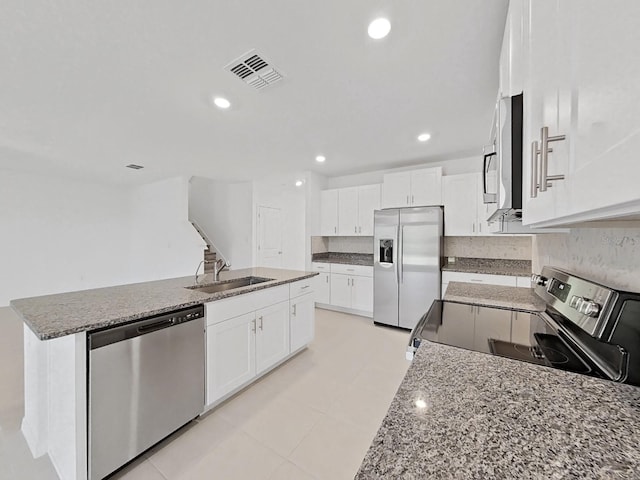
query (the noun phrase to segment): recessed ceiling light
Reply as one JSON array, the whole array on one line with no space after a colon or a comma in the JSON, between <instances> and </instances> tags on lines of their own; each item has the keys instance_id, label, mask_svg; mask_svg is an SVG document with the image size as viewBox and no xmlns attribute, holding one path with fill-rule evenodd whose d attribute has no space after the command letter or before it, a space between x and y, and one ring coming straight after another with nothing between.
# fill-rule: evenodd
<instances>
[{"instance_id":1,"label":"recessed ceiling light","mask_svg":"<svg viewBox=\"0 0 640 480\"><path fill-rule=\"evenodd\" d=\"M368 29L368 34L371 38L376 39L380 39L385 37L389 34L391 27L389 20L385 18L379 18L374 20L369 24Z\"/></svg>"},{"instance_id":2,"label":"recessed ceiling light","mask_svg":"<svg viewBox=\"0 0 640 480\"><path fill-rule=\"evenodd\" d=\"M419 399L415 401L416 408L423 409L427 407L427 403L423 399Z\"/></svg>"},{"instance_id":3,"label":"recessed ceiling light","mask_svg":"<svg viewBox=\"0 0 640 480\"><path fill-rule=\"evenodd\" d=\"M222 109L226 109L230 107L231 104L230 101L225 98L221 97L215 97L213 100L214 104L218 107Z\"/></svg>"},{"instance_id":4,"label":"recessed ceiling light","mask_svg":"<svg viewBox=\"0 0 640 480\"><path fill-rule=\"evenodd\" d=\"M302 180L298 180L295 182L295 186L298 187L302 186L303 185L303 181Z\"/></svg>"},{"instance_id":5,"label":"recessed ceiling light","mask_svg":"<svg viewBox=\"0 0 640 480\"><path fill-rule=\"evenodd\" d=\"M315 157L316 161L321 163L326 161L326 157L322 155L319 155Z\"/></svg>"},{"instance_id":6,"label":"recessed ceiling light","mask_svg":"<svg viewBox=\"0 0 640 480\"><path fill-rule=\"evenodd\" d=\"M431 135L427 133L421 133L417 138L420 142L424 142L428 141L431 137Z\"/></svg>"}]
</instances>

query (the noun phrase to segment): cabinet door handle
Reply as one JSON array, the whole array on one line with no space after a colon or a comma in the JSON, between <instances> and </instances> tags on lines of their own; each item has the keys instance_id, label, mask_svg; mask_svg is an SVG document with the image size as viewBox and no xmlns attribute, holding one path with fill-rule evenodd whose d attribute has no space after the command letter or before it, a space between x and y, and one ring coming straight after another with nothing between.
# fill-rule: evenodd
<instances>
[{"instance_id":1,"label":"cabinet door handle","mask_svg":"<svg viewBox=\"0 0 640 480\"><path fill-rule=\"evenodd\" d=\"M541 193L547 190L549 181L562 180L564 179L564 175L560 175L548 176L548 155L551 150L549 147L549 143L559 141L565 141L566 135L548 136L548 127L541 127L540 166L540 180L539 189Z\"/></svg>"},{"instance_id":2,"label":"cabinet door handle","mask_svg":"<svg viewBox=\"0 0 640 480\"><path fill-rule=\"evenodd\" d=\"M252 326L252 332L255 333L256 331L256 321L254 318L251 322Z\"/></svg>"},{"instance_id":3,"label":"cabinet door handle","mask_svg":"<svg viewBox=\"0 0 640 480\"><path fill-rule=\"evenodd\" d=\"M329 276L327 275L325 276L326 282L327 283L329 283Z\"/></svg>"},{"instance_id":4,"label":"cabinet door handle","mask_svg":"<svg viewBox=\"0 0 640 480\"><path fill-rule=\"evenodd\" d=\"M334 226L334 233L337 233L337 226Z\"/></svg>"},{"instance_id":5,"label":"cabinet door handle","mask_svg":"<svg viewBox=\"0 0 640 480\"><path fill-rule=\"evenodd\" d=\"M361 233L362 232L362 228L360 227L358 227L359 229L358 233Z\"/></svg>"},{"instance_id":6,"label":"cabinet door handle","mask_svg":"<svg viewBox=\"0 0 640 480\"><path fill-rule=\"evenodd\" d=\"M259 329L262 330L263 330L263 318L261 315L259 318L260 323L259 324Z\"/></svg>"},{"instance_id":7,"label":"cabinet door handle","mask_svg":"<svg viewBox=\"0 0 640 480\"><path fill-rule=\"evenodd\" d=\"M358 233L357 230L357 226L354 226L354 233Z\"/></svg>"},{"instance_id":8,"label":"cabinet door handle","mask_svg":"<svg viewBox=\"0 0 640 480\"><path fill-rule=\"evenodd\" d=\"M475 222L472 222L472 233L475 233Z\"/></svg>"},{"instance_id":9,"label":"cabinet door handle","mask_svg":"<svg viewBox=\"0 0 640 480\"><path fill-rule=\"evenodd\" d=\"M414 195L411 195L411 203L412 205L415 204Z\"/></svg>"},{"instance_id":10,"label":"cabinet door handle","mask_svg":"<svg viewBox=\"0 0 640 480\"><path fill-rule=\"evenodd\" d=\"M409 199L409 195L407 195L406 200L406 204L409 205L410 205Z\"/></svg>"},{"instance_id":11,"label":"cabinet door handle","mask_svg":"<svg viewBox=\"0 0 640 480\"><path fill-rule=\"evenodd\" d=\"M482 224L479 220L478 225L478 232L481 233L482 231Z\"/></svg>"},{"instance_id":12,"label":"cabinet door handle","mask_svg":"<svg viewBox=\"0 0 640 480\"><path fill-rule=\"evenodd\" d=\"M539 185L538 184L538 157L540 153L538 146L538 141L533 141L531 147L531 175L530 188L531 186L530 198L536 198Z\"/></svg>"},{"instance_id":13,"label":"cabinet door handle","mask_svg":"<svg viewBox=\"0 0 640 480\"><path fill-rule=\"evenodd\" d=\"M294 304L293 307L292 315L295 316L296 316L297 312L297 304Z\"/></svg>"}]
</instances>

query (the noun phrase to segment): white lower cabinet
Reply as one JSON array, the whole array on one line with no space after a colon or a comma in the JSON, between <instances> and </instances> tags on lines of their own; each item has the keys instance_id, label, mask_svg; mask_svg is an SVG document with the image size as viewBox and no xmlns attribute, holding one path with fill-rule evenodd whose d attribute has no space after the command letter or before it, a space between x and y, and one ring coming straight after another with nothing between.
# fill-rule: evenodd
<instances>
[{"instance_id":1,"label":"white lower cabinet","mask_svg":"<svg viewBox=\"0 0 640 480\"><path fill-rule=\"evenodd\" d=\"M315 332L315 302L314 293L308 293L291 299L290 318L290 351L294 352L299 349L308 344L313 340Z\"/></svg>"},{"instance_id":2,"label":"white lower cabinet","mask_svg":"<svg viewBox=\"0 0 640 480\"><path fill-rule=\"evenodd\" d=\"M314 285L315 301L319 303L326 304L330 304L330 273L326 272L321 272L318 276L314 277Z\"/></svg>"},{"instance_id":3,"label":"white lower cabinet","mask_svg":"<svg viewBox=\"0 0 640 480\"><path fill-rule=\"evenodd\" d=\"M207 343L207 366L206 370L207 380L207 404L210 404L248 382L256 376L255 323L255 314L252 312L207 327L206 333Z\"/></svg>"},{"instance_id":4,"label":"white lower cabinet","mask_svg":"<svg viewBox=\"0 0 640 480\"><path fill-rule=\"evenodd\" d=\"M373 277L353 276L351 279L352 286L351 291L351 308L363 311L373 311Z\"/></svg>"},{"instance_id":5,"label":"white lower cabinet","mask_svg":"<svg viewBox=\"0 0 640 480\"><path fill-rule=\"evenodd\" d=\"M282 285L245 294L205 304L206 318L206 340L207 344L206 361L206 407L210 408L241 388L247 385L311 341L314 336L314 297L311 278L286 285Z\"/></svg>"},{"instance_id":6,"label":"white lower cabinet","mask_svg":"<svg viewBox=\"0 0 640 480\"><path fill-rule=\"evenodd\" d=\"M290 352L289 333L289 302L283 302L260 310L255 313L256 317L256 338L255 343L256 373L260 374L287 356Z\"/></svg>"},{"instance_id":7,"label":"white lower cabinet","mask_svg":"<svg viewBox=\"0 0 640 480\"><path fill-rule=\"evenodd\" d=\"M333 264L317 262L312 262L312 271L320 272L318 276L314 277L315 301L325 308L336 307L342 311L368 316L373 316L373 267L369 266L342 264Z\"/></svg>"},{"instance_id":8,"label":"white lower cabinet","mask_svg":"<svg viewBox=\"0 0 640 480\"><path fill-rule=\"evenodd\" d=\"M331 273L331 305L360 311L373 312L373 278L369 277Z\"/></svg>"},{"instance_id":9,"label":"white lower cabinet","mask_svg":"<svg viewBox=\"0 0 640 480\"><path fill-rule=\"evenodd\" d=\"M351 277L348 275L332 273L330 281L331 295L331 305L347 308L351 308Z\"/></svg>"}]
</instances>

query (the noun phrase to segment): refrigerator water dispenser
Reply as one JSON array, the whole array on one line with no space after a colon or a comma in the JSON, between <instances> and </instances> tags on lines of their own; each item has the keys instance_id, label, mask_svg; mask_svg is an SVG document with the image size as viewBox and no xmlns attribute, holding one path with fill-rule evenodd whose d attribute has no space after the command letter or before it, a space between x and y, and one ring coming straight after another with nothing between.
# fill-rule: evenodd
<instances>
[{"instance_id":1,"label":"refrigerator water dispenser","mask_svg":"<svg viewBox=\"0 0 640 480\"><path fill-rule=\"evenodd\" d=\"M393 247L394 239L379 239L380 247L380 254L379 252L380 263L384 263L393 264Z\"/></svg>"}]
</instances>

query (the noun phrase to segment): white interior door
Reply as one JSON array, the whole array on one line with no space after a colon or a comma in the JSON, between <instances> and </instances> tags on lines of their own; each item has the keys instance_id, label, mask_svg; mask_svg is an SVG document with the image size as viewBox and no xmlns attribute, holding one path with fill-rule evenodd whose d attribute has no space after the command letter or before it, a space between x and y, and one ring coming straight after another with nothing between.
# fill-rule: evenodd
<instances>
[{"instance_id":1,"label":"white interior door","mask_svg":"<svg viewBox=\"0 0 640 480\"><path fill-rule=\"evenodd\" d=\"M282 239L281 210L277 208L259 206L257 209L257 225L258 239L257 252L258 266L278 268L282 267Z\"/></svg>"}]
</instances>

